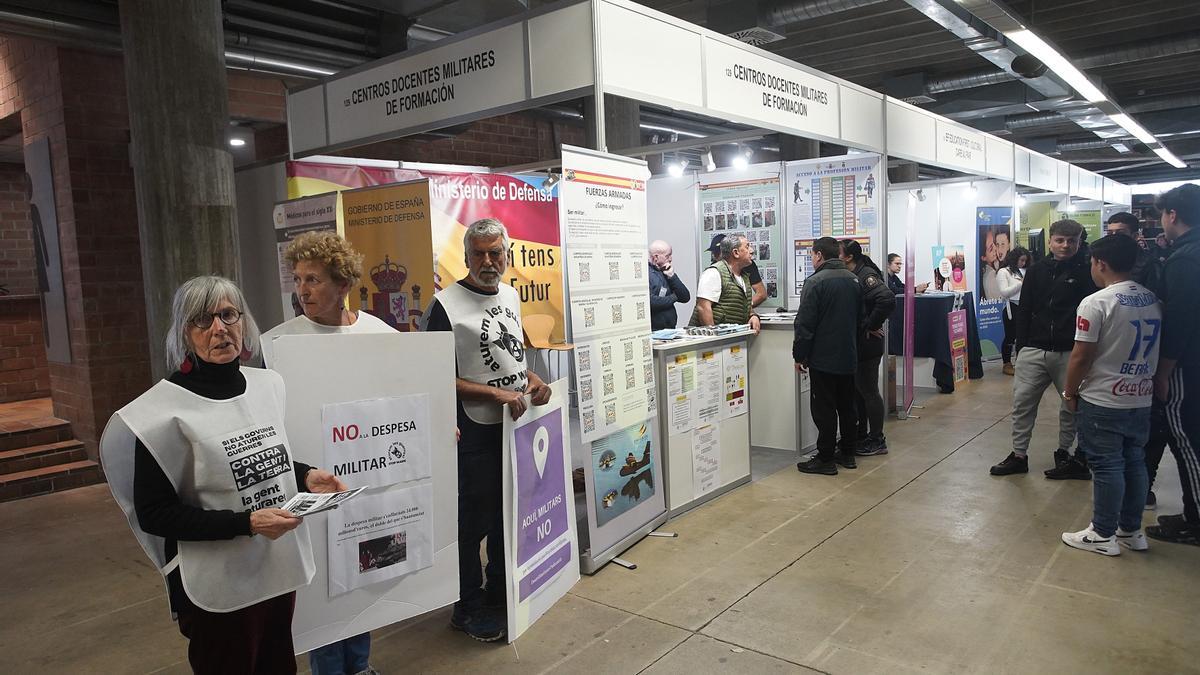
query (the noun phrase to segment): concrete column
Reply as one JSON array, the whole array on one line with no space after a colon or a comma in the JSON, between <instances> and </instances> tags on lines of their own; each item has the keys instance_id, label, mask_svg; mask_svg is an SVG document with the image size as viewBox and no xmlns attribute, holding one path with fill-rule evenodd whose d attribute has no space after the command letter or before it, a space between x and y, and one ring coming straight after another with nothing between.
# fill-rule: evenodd
<instances>
[{"instance_id":1,"label":"concrete column","mask_svg":"<svg viewBox=\"0 0 1200 675\"><path fill-rule=\"evenodd\" d=\"M637 101L609 94L605 94L604 101L605 131L607 150L616 153L623 149L642 146L640 124L640 106ZM589 98L585 103L585 118L590 120L596 115L593 100ZM596 149L595 135L589 122L587 137L589 147Z\"/></svg>"},{"instance_id":2,"label":"concrete column","mask_svg":"<svg viewBox=\"0 0 1200 675\"><path fill-rule=\"evenodd\" d=\"M154 379L171 372L164 360L163 342L169 319L171 297L180 283L198 274L220 274L236 280L238 253L232 158L227 147L228 99L223 53L222 17L219 0L190 0L186 2L162 2L158 0L119 0L131 136L131 154L136 187L143 278Z\"/></svg>"}]
</instances>

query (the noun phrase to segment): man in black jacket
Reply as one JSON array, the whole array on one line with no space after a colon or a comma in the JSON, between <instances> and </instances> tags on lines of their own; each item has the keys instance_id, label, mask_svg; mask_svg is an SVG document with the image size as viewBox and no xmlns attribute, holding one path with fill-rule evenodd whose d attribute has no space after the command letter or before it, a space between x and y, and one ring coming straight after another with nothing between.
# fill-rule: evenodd
<instances>
[{"instance_id":1,"label":"man in black jacket","mask_svg":"<svg viewBox=\"0 0 1200 675\"><path fill-rule=\"evenodd\" d=\"M822 236L813 243L812 256L815 273L805 280L794 326L793 355L797 371L810 374L810 411L818 432L816 457L796 465L801 472L831 475L837 475L837 464L849 469L856 468L855 453L856 446L855 381L858 360L856 338L862 306L860 282L838 257L840 248L837 239ZM837 436L840 426L841 446L839 452Z\"/></svg>"},{"instance_id":2,"label":"man in black jacket","mask_svg":"<svg viewBox=\"0 0 1200 675\"><path fill-rule=\"evenodd\" d=\"M1132 273L1132 280L1152 291L1157 296L1161 298L1163 294L1163 275L1162 264L1155 255L1145 248L1139 246L1137 258ZM1118 212L1111 215L1106 222L1106 235L1120 234L1138 241L1141 224L1137 217L1128 212Z\"/></svg>"},{"instance_id":3,"label":"man in black jacket","mask_svg":"<svg viewBox=\"0 0 1200 675\"><path fill-rule=\"evenodd\" d=\"M895 307L896 297L871 259L864 254L860 243L852 239L842 240L840 258L859 280L863 298L863 310L857 336L856 401L857 432L858 444L855 451L858 456L884 455L888 451L883 431L885 408L879 389L879 369L884 350L883 326Z\"/></svg>"},{"instance_id":4,"label":"man in black jacket","mask_svg":"<svg viewBox=\"0 0 1200 675\"><path fill-rule=\"evenodd\" d=\"M1091 277L1089 256L1081 244L1083 226L1072 220L1061 220L1052 224L1049 231L1049 247L1052 254L1030 267L1022 287L1022 302L1018 305L1014 316L1016 353L1012 421L1013 450L1006 459L991 468L991 475L1005 475L1028 472L1027 453L1039 405L1046 388L1052 384L1060 394L1064 390L1068 362L1074 343L1076 316L1079 302L1097 290ZM1051 479L1090 479L1090 472L1081 452L1072 457L1069 452L1075 440L1074 415L1061 400L1059 414L1059 442L1054 454L1055 466L1044 473Z\"/></svg>"},{"instance_id":5,"label":"man in black jacket","mask_svg":"<svg viewBox=\"0 0 1200 675\"><path fill-rule=\"evenodd\" d=\"M677 327L678 320L675 303L688 303L691 297L687 288L674 272L672 264L673 249L666 241L656 240L649 245L649 290L651 309L651 329L657 330Z\"/></svg>"},{"instance_id":6,"label":"man in black jacket","mask_svg":"<svg viewBox=\"0 0 1200 675\"><path fill-rule=\"evenodd\" d=\"M1155 398L1166 401L1167 418L1174 442L1170 445L1179 468L1184 510L1182 515L1160 516L1158 525L1146 528L1146 535L1162 541L1200 545L1200 512L1196 494L1200 487L1200 227L1200 186L1185 184L1161 194L1156 203L1164 230L1172 245L1172 252L1166 262L1162 340L1155 380Z\"/></svg>"}]
</instances>

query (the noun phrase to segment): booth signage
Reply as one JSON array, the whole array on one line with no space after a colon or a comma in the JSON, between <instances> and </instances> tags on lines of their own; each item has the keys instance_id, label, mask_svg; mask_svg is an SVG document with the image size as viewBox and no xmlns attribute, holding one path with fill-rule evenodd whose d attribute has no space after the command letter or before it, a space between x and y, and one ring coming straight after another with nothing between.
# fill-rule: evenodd
<instances>
[{"instance_id":1,"label":"booth signage","mask_svg":"<svg viewBox=\"0 0 1200 675\"><path fill-rule=\"evenodd\" d=\"M936 125L936 158L939 163L964 169L979 174L985 174L987 170L985 137L983 133L975 131L946 122L939 119Z\"/></svg>"},{"instance_id":2,"label":"booth signage","mask_svg":"<svg viewBox=\"0 0 1200 675\"><path fill-rule=\"evenodd\" d=\"M442 121L526 100L524 24L514 24L479 36L381 64L375 67L328 81L325 85L329 143L337 144Z\"/></svg>"},{"instance_id":3,"label":"booth signage","mask_svg":"<svg viewBox=\"0 0 1200 675\"><path fill-rule=\"evenodd\" d=\"M1055 160L1044 155L1029 153L1029 182L1032 186L1051 191L1056 190L1058 183L1057 164Z\"/></svg>"},{"instance_id":4,"label":"booth signage","mask_svg":"<svg viewBox=\"0 0 1200 675\"><path fill-rule=\"evenodd\" d=\"M337 212L338 194L334 192L286 201L275 204L273 211L273 221L275 229L277 254L282 301L283 315L286 320L303 314L303 310L295 291L292 268L285 258L285 254L292 241L304 233L315 231L337 232Z\"/></svg>"},{"instance_id":5,"label":"booth signage","mask_svg":"<svg viewBox=\"0 0 1200 675\"><path fill-rule=\"evenodd\" d=\"M705 39L704 44L706 95L706 106L711 110L751 120L758 124L795 134L809 133L835 138L840 137L839 92L837 84L805 71L712 39Z\"/></svg>"}]
</instances>

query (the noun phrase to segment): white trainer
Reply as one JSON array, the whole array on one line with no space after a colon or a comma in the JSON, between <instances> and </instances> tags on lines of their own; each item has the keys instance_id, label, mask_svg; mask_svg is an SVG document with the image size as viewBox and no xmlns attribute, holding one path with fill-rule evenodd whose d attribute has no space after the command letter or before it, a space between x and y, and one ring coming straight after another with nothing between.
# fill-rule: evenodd
<instances>
[{"instance_id":1,"label":"white trainer","mask_svg":"<svg viewBox=\"0 0 1200 675\"><path fill-rule=\"evenodd\" d=\"M1108 556L1120 556L1120 549L1116 537L1112 536L1105 538L1097 534L1091 525L1086 529L1078 532L1062 534L1062 541L1067 545L1078 549L1097 553Z\"/></svg>"},{"instance_id":2,"label":"white trainer","mask_svg":"<svg viewBox=\"0 0 1200 675\"><path fill-rule=\"evenodd\" d=\"M1149 547L1146 536L1141 528L1131 532L1118 528L1115 536L1119 545L1130 550L1137 551L1147 551Z\"/></svg>"}]
</instances>

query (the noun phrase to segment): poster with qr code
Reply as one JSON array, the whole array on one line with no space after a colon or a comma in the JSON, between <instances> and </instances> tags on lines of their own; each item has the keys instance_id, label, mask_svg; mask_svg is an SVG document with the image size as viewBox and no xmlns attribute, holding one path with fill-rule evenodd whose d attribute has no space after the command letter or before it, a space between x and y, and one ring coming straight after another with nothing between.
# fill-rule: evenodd
<instances>
[{"instance_id":1,"label":"poster with qr code","mask_svg":"<svg viewBox=\"0 0 1200 675\"><path fill-rule=\"evenodd\" d=\"M761 276L765 279L769 270L776 280L773 294L769 288L764 307L782 307L787 299L779 293L782 261L780 253L785 239L781 224L776 215L776 207L779 196L780 182L778 175L731 182L705 182L706 180L719 181L720 177L714 174L712 178L702 177L699 193L702 214L712 213L715 224L712 230L727 237L743 236L750 245L752 256ZM697 253L701 269L708 268L710 252L706 249Z\"/></svg>"},{"instance_id":2,"label":"poster with qr code","mask_svg":"<svg viewBox=\"0 0 1200 675\"><path fill-rule=\"evenodd\" d=\"M563 229L571 318L571 340L577 349L573 363L580 390L579 403L585 443L647 419L647 398L654 382L641 376L646 358L636 342L649 342L650 316L646 287L647 266L646 181L650 175L644 162L578 149L563 147L563 180L560 186L560 213ZM591 382L586 401L582 390L584 381Z\"/></svg>"}]
</instances>

